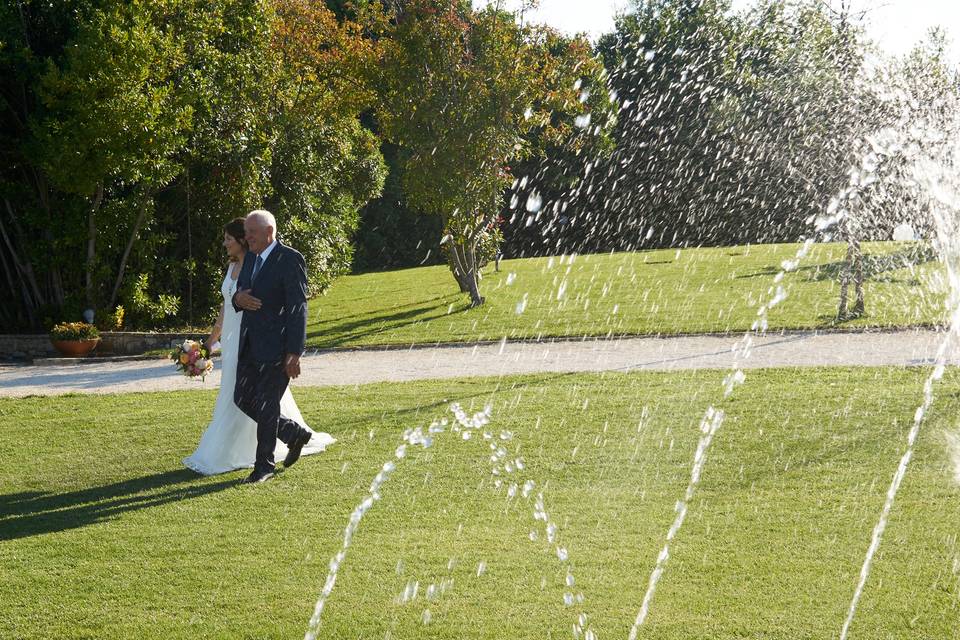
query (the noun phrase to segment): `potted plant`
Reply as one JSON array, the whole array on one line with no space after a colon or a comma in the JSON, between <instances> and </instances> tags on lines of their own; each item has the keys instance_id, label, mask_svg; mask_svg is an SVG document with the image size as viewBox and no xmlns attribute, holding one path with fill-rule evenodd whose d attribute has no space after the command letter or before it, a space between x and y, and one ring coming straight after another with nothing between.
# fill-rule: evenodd
<instances>
[{"instance_id":1,"label":"potted plant","mask_svg":"<svg viewBox=\"0 0 960 640\"><path fill-rule=\"evenodd\" d=\"M68 357L81 357L86 355L96 347L100 340L98 330L94 325L81 322L74 323L63 323L55 325L51 330L49 335L52 343L59 353Z\"/></svg>"}]
</instances>

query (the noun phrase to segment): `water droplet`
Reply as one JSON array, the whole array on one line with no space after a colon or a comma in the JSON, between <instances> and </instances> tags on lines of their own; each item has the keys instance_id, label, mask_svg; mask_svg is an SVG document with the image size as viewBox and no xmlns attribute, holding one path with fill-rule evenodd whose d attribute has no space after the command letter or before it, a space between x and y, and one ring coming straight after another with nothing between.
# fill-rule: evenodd
<instances>
[{"instance_id":1,"label":"water droplet","mask_svg":"<svg viewBox=\"0 0 960 640\"><path fill-rule=\"evenodd\" d=\"M535 213L541 209L542 205L542 197L536 190L530 193L526 202L526 209L528 212Z\"/></svg>"},{"instance_id":2,"label":"water droplet","mask_svg":"<svg viewBox=\"0 0 960 640\"><path fill-rule=\"evenodd\" d=\"M522 314L525 310L527 306L528 300L528 294L524 294L522 299L516 303L515 314Z\"/></svg>"}]
</instances>

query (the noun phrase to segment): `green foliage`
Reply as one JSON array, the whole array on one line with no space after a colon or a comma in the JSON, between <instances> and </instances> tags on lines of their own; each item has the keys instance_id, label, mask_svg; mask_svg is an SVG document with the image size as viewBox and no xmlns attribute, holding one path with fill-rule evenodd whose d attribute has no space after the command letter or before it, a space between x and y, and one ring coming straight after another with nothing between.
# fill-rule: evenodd
<instances>
[{"instance_id":1,"label":"green foliage","mask_svg":"<svg viewBox=\"0 0 960 640\"><path fill-rule=\"evenodd\" d=\"M226 260L220 246L222 224L255 208L267 207L278 217L280 237L305 253L312 295L322 292L352 264L359 270L449 261L460 286L479 305L478 271L505 242L508 256L634 249L655 246L794 240L808 229L807 220L848 182L847 170L866 146L866 135L911 102L928 125L955 113L960 89L957 70L945 60L945 35L936 32L907 58L871 71L862 65L863 36L849 17L813 0L765 0L738 12L725 0L640 0L593 49L588 41L524 23L518 13L458 0L317 3L306 0L64 0L0 5L0 73L9 80L0 93L0 250L0 327L5 330L44 327L93 307L101 318L122 298L135 325L204 322L219 305L218 286ZM890 227L905 218L921 230L929 219L921 198L905 187L864 194L857 224L867 237L888 237ZM886 99L876 88L892 77L908 98ZM155 294L128 305L145 273ZM883 177L905 183L906 166L890 162Z\"/></svg>"},{"instance_id":2,"label":"green foliage","mask_svg":"<svg viewBox=\"0 0 960 640\"><path fill-rule=\"evenodd\" d=\"M404 148L403 187L412 208L441 216L453 261L453 271L463 289L470 292L473 305L483 303L477 287L477 246L500 211L505 189L513 182L509 162L530 155L530 146L522 136L539 122L550 122L545 96L550 88L546 82L544 49L539 46L539 30L521 26L513 14L490 7L473 11L467 3L447 3L440 0L416 0L401 5L386 43L380 84L382 94L378 120L387 139Z\"/></svg>"},{"instance_id":3,"label":"green foliage","mask_svg":"<svg viewBox=\"0 0 960 640\"><path fill-rule=\"evenodd\" d=\"M511 257L564 253L576 250L582 241L582 236L594 222L588 215L577 215L571 205L582 191L590 189L589 181L594 165L609 157L614 148L612 134L617 121L617 95L608 87L608 72L585 38L568 38L547 29L539 32L536 47L541 51L539 76L543 79L545 90L534 100L528 113L534 124L523 136L531 154L511 162L510 172L517 177L511 188L509 201L503 208L503 229L507 244L504 253ZM540 202L539 208L527 207L532 198Z\"/></svg>"},{"instance_id":4,"label":"green foliage","mask_svg":"<svg viewBox=\"0 0 960 640\"><path fill-rule=\"evenodd\" d=\"M617 146L615 153L597 164L571 203L568 215L577 220L568 250L626 249L711 241L708 236L724 237L727 228L741 224L741 210L735 183L751 179L742 173L726 129L716 115L719 104L740 92L733 53L739 48L737 24L725 0L650 0L635 3L635 12L619 17L616 32L602 37L597 48L610 75L609 82L622 109L613 135Z\"/></svg>"},{"instance_id":5,"label":"green foliage","mask_svg":"<svg viewBox=\"0 0 960 640\"><path fill-rule=\"evenodd\" d=\"M617 147L611 155L593 154L570 189L560 191L565 212L559 216L533 216L522 212L526 193L521 193L509 231L512 253L592 252L668 246L691 246L794 241L813 232L809 223L850 181L849 171L871 150L868 138L890 126L902 129L903 100L916 105L909 121L939 128L928 104L955 114L959 91L949 83L957 72L937 59L937 45L931 41L928 54L914 52L915 63L887 59L865 66L866 37L848 3L834 11L827 2L764 0L736 9L726 0L636 0L631 11L618 19L615 32L601 37L597 46L620 110L612 136ZM916 194L904 193L904 167L889 163L857 217L862 239L888 239L894 226L906 218L922 229ZM535 182L537 167L529 169L530 182Z\"/></svg>"},{"instance_id":6,"label":"green foliage","mask_svg":"<svg viewBox=\"0 0 960 640\"><path fill-rule=\"evenodd\" d=\"M0 287L14 304L0 311L0 327L35 327L46 318L74 317L83 307L113 308L122 291L132 324L144 327L155 321L188 323L207 317L216 305L225 259L220 246L222 224L255 208L270 207L281 222L280 235L306 254L313 293L321 291L349 266L358 210L380 192L386 172L374 137L357 124L359 113L369 106L373 94L367 78L379 55L374 42L356 20L376 20L374 9L361 7L340 17L322 5L298 0L232 0L213 4L200 0L92 0L80 2L5 4L0 10L0 72L14 80L0 108L0 150L12 161L0 169L0 234L8 237L0 252L8 277L0 279ZM146 289L133 274L146 274L159 297L140 296Z\"/></svg>"},{"instance_id":7,"label":"green foliage","mask_svg":"<svg viewBox=\"0 0 960 640\"><path fill-rule=\"evenodd\" d=\"M144 330L169 325L178 312L181 304L179 297L166 294L160 294L154 298L148 293L149 283L149 275L141 272L129 285L123 296L125 305L122 317L128 322L128 328Z\"/></svg>"},{"instance_id":8,"label":"green foliage","mask_svg":"<svg viewBox=\"0 0 960 640\"><path fill-rule=\"evenodd\" d=\"M273 195L267 203L277 216L283 239L299 249L307 258L311 294L320 293L328 288L334 278L349 271L353 257L352 237L358 226L359 208L382 190L387 171L374 136L355 120L348 120L331 127L312 131L298 127L286 127L287 134L278 144L274 154L271 175Z\"/></svg>"},{"instance_id":9,"label":"green foliage","mask_svg":"<svg viewBox=\"0 0 960 640\"><path fill-rule=\"evenodd\" d=\"M38 100L46 106L44 116L34 120L28 148L55 188L91 198L98 184L164 186L178 171L173 157L184 147L192 110L182 94L176 91L174 74L184 61L183 45L172 31L162 29L174 2L109 1L93 12L88 20L81 22L58 64L48 58L36 89Z\"/></svg>"},{"instance_id":10,"label":"green foliage","mask_svg":"<svg viewBox=\"0 0 960 640\"><path fill-rule=\"evenodd\" d=\"M101 324L103 329L111 331L119 331L124 328L125 314L125 308L121 305L117 305L113 312L107 315L105 320Z\"/></svg>"},{"instance_id":11,"label":"green foliage","mask_svg":"<svg viewBox=\"0 0 960 640\"><path fill-rule=\"evenodd\" d=\"M502 230L499 225L500 220L499 218L489 224L487 229L482 233L476 248L476 257L478 269L482 269L493 260L499 251L504 239Z\"/></svg>"},{"instance_id":12,"label":"green foliage","mask_svg":"<svg viewBox=\"0 0 960 640\"><path fill-rule=\"evenodd\" d=\"M382 196L372 201L361 211L360 223L356 236L356 251L353 264L354 270L359 272L385 269L411 267L427 264L440 264L443 260L439 245L443 232L441 216L422 215L408 205L402 185L403 167L402 150L385 141L381 148L388 170Z\"/></svg>"},{"instance_id":13,"label":"green foliage","mask_svg":"<svg viewBox=\"0 0 960 640\"><path fill-rule=\"evenodd\" d=\"M99 333L96 326L87 323L79 322L73 323L61 323L54 326L49 333L51 339L63 341L79 341L95 339L99 337Z\"/></svg>"}]
</instances>

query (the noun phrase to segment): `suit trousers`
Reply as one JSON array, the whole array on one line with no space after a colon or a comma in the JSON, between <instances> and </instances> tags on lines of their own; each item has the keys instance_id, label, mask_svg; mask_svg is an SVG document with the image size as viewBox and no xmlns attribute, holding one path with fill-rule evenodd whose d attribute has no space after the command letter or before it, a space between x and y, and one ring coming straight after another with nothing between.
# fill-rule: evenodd
<instances>
[{"instance_id":1,"label":"suit trousers","mask_svg":"<svg viewBox=\"0 0 960 640\"><path fill-rule=\"evenodd\" d=\"M257 423L257 444L254 470L272 472L275 468L274 451L278 439L286 444L290 443L304 430L299 424L280 414L280 403L289 383L283 361L266 363L256 361L244 353L239 358L234 398L235 403L243 412Z\"/></svg>"}]
</instances>

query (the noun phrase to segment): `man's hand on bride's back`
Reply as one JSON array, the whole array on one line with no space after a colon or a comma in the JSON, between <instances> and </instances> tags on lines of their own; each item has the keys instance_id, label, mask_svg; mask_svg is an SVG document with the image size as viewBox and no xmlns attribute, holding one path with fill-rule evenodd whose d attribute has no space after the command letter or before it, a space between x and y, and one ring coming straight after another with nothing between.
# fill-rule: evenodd
<instances>
[{"instance_id":1,"label":"man's hand on bride's back","mask_svg":"<svg viewBox=\"0 0 960 640\"><path fill-rule=\"evenodd\" d=\"M262 305L261 300L253 296L249 293L250 289L248 289L237 292L235 296L236 305L242 309L249 311L257 311Z\"/></svg>"}]
</instances>

